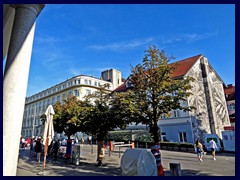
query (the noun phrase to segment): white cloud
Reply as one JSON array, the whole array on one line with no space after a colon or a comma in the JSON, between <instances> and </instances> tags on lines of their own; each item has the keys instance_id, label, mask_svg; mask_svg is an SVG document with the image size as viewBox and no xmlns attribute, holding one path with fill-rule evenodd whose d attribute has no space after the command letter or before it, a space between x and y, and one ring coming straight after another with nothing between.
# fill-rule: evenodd
<instances>
[{"instance_id":1,"label":"white cloud","mask_svg":"<svg viewBox=\"0 0 240 180\"><path fill-rule=\"evenodd\" d=\"M192 33L190 34L183 34L182 37L184 39L187 41L190 41L191 42L200 40L212 37L216 35L215 33L208 33L200 34Z\"/></svg>"},{"instance_id":2,"label":"white cloud","mask_svg":"<svg viewBox=\"0 0 240 180\"><path fill-rule=\"evenodd\" d=\"M148 39L143 39L127 41L118 42L110 44L100 45L92 45L87 48L89 48L97 50L101 50L116 51L120 51L128 49L135 48L140 46L145 45L149 43L154 39L152 38L146 38Z\"/></svg>"},{"instance_id":3,"label":"white cloud","mask_svg":"<svg viewBox=\"0 0 240 180\"><path fill-rule=\"evenodd\" d=\"M179 34L172 37L164 38L166 37L161 38L162 44L171 44L179 42L182 42L180 41L190 43L197 41L209 38L218 35L215 33L206 33L202 34L194 33L188 33L184 34Z\"/></svg>"}]
</instances>

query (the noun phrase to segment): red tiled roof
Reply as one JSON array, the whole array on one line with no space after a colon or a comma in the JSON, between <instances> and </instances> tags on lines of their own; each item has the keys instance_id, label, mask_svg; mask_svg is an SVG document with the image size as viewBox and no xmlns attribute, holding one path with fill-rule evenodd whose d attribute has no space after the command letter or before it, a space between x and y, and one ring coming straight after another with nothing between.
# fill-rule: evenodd
<instances>
[{"instance_id":1,"label":"red tiled roof","mask_svg":"<svg viewBox=\"0 0 240 180\"><path fill-rule=\"evenodd\" d=\"M196 56L195 56L185 59L169 64L171 66L176 65L176 68L173 73L173 78L181 77L185 75L198 59L200 58L201 54L200 54Z\"/></svg>"},{"instance_id":2,"label":"red tiled roof","mask_svg":"<svg viewBox=\"0 0 240 180\"><path fill-rule=\"evenodd\" d=\"M233 94L231 93L235 92L235 86L229 85L227 86L229 87L224 88L224 92L226 95Z\"/></svg>"},{"instance_id":3,"label":"red tiled roof","mask_svg":"<svg viewBox=\"0 0 240 180\"><path fill-rule=\"evenodd\" d=\"M126 84L125 83L121 85L114 90L114 91L119 92L124 91L126 88Z\"/></svg>"},{"instance_id":4,"label":"red tiled roof","mask_svg":"<svg viewBox=\"0 0 240 180\"><path fill-rule=\"evenodd\" d=\"M232 93L228 95L227 100L228 101L235 100L235 91L233 92Z\"/></svg>"},{"instance_id":5,"label":"red tiled roof","mask_svg":"<svg viewBox=\"0 0 240 180\"><path fill-rule=\"evenodd\" d=\"M200 54L186 59L185 59L169 64L171 66L176 65L176 67L173 73L173 78L180 78L184 76L190 69L194 64L202 55ZM126 90L126 85L125 83L115 89L114 91L118 91L118 92Z\"/></svg>"}]
</instances>

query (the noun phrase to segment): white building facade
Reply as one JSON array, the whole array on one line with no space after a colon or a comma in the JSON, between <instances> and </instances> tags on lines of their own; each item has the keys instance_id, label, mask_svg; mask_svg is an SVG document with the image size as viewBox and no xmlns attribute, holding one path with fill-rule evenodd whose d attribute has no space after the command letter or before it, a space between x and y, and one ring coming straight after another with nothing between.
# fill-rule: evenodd
<instances>
[{"instance_id":1,"label":"white building facade","mask_svg":"<svg viewBox=\"0 0 240 180\"><path fill-rule=\"evenodd\" d=\"M72 96L76 96L79 100L83 100L85 96L91 94L95 92L102 86L106 84L110 85L105 89L110 92L114 90L114 84L111 82L115 82L119 77L114 75L120 72L114 69L110 69L109 72L112 72L111 79L105 79L105 77L97 78L92 76L82 75L76 76L38 93L26 98L23 120L22 129L22 136L30 137L33 136L41 136L42 128L42 123L40 117L45 111L50 104L54 105L57 101L60 102L69 95Z\"/></svg>"}]
</instances>

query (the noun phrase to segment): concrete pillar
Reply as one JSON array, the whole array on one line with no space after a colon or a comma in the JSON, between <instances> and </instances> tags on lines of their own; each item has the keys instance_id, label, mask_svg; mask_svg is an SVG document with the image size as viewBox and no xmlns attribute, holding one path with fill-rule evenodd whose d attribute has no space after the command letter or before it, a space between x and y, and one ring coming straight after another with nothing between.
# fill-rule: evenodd
<instances>
[{"instance_id":1,"label":"concrete pillar","mask_svg":"<svg viewBox=\"0 0 240 180\"><path fill-rule=\"evenodd\" d=\"M24 108L26 92L27 88L28 78L32 48L35 26L36 18L41 11L45 5L33 4L21 4L12 6L16 9L15 14L7 58L4 75L3 88L3 155L3 176L15 176L17 169L17 163L19 148L19 144L20 140L22 123Z\"/></svg>"},{"instance_id":2,"label":"concrete pillar","mask_svg":"<svg viewBox=\"0 0 240 180\"><path fill-rule=\"evenodd\" d=\"M3 17L4 15L3 22L3 38L4 36L3 41L3 60L6 57L8 50L10 40L12 29L14 19L15 15L15 9L13 8L8 4L3 4L3 10L4 8Z\"/></svg>"}]
</instances>

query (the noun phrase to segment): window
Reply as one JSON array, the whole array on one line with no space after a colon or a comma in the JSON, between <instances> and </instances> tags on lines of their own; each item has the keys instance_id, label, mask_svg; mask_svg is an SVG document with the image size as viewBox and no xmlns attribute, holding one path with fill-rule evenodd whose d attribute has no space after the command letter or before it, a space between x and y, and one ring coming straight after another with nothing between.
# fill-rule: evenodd
<instances>
[{"instance_id":1,"label":"window","mask_svg":"<svg viewBox=\"0 0 240 180\"><path fill-rule=\"evenodd\" d=\"M72 95L72 91L69 91L68 93L71 97Z\"/></svg>"},{"instance_id":2,"label":"window","mask_svg":"<svg viewBox=\"0 0 240 180\"><path fill-rule=\"evenodd\" d=\"M52 104L55 104L55 97L53 97L52 100Z\"/></svg>"},{"instance_id":3,"label":"window","mask_svg":"<svg viewBox=\"0 0 240 180\"><path fill-rule=\"evenodd\" d=\"M80 84L80 78L78 81L78 84Z\"/></svg>"},{"instance_id":4,"label":"window","mask_svg":"<svg viewBox=\"0 0 240 180\"><path fill-rule=\"evenodd\" d=\"M79 91L78 90L74 90L74 94L77 98L79 95Z\"/></svg>"},{"instance_id":5,"label":"window","mask_svg":"<svg viewBox=\"0 0 240 180\"><path fill-rule=\"evenodd\" d=\"M127 88L132 86L131 82L129 81L127 81L127 85L126 86Z\"/></svg>"},{"instance_id":6,"label":"window","mask_svg":"<svg viewBox=\"0 0 240 180\"><path fill-rule=\"evenodd\" d=\"M34 105L32 108L32 113L31 113L33 117L34 113Z\"/></svg>"},{"instance_id":7,"label":"window","mask_svg":"<svg viewBox=\"0 0 240 180\"><path fill-rule=\"evenodd\" d=\"M172 113L174 113L173 116L174 117L179 117L179 114L177 110L176 110Z\"/></svg>"},{"instance_id":8,"label":"window","mask_svg":"<svg viewBox=\"0 0 240 180\"><path fill-rule=\"evenodd\" d=\"M166 142L167 141L166 136L166 132L162 132L161 135L161 140Z\"/></svg>"},{"instance_id":9,"label":"window","mask_svg":"<svg viewBox=\"0 0 240 180\"><path fill-rule=\"evenodd\" d=\"M39 102L39 112L41 112L42 102Z\"/></svg>"},{"instance_id":10,"label":"window","mask_svg":"<svg viewBox=\"0 0 240 180\"><path fill-rule=\"evenodd\" d=\"M46 101L44 99L43 104L43 109L45 109Z\"/></svg>"},{"instance_id":11,"label":"window","mask_svg":"<svg viewBox=\"0 0 240 180\"><path fill-rule=\"evenodd\" d=\"M34 117L36 113L37 115L38 111L38 103L36 103L35 108Z\"/></svg>"},{"instance_id":12,"label":"window","mask_svg":"<svg viewBox=\"0 0 240 180\"><path fill-rule=\"evenodd\" d=\"M235 103L234 105L233 103L229 105L229 110L235 110Z\"/></svg>"},{"instance_id":13,"label":"window","mask_svg":"<svg viewBox=\"0 0 240 180\"><path fill-rule=\"evenodd\" d=\"M86 89L85 91L85 95L87 95L91 94L91 90Z\"/></svg>"},{"instance_id":14,"label":"window","mask_svg":"<svg viewBox=\"0 0 240 180\"><path fill-rule=\"evenodd\" d=\"M47 104L47 106L50 105L50 99L48 99Z\"/></svg>"},{"instance_id":15,"label":"window","mask_svg":"<svg viewBox=\"0 0 240 180\"><path fill-rule=\"evenodd\" d=\"M84 82L86 84L88 84L88 80L85 79Z\"/></svg>"},{"instance_id":16,"label":"window","mask_svg":"<svg viewBox=\"0 0 240 180\"><path fill-rule=\"evenodd\" d=\"M57 101L60 102L60 95L57 96Z\"/></svg>"},{"instance_id":17,"label":"window","mask_svg":"<svg viewBox=\"0 0 240 180\"><path fill-rule=\"evenodd\" d=\"M89 81L89 85L93 84L92 83L90 79Z\"/></svg>"},{"instance_id":18,"label":"window","mask_svg":"<svg viewBox=\"0 0 240 180\"><path fill-rule=\"evenodd\" d=\"M94 85L97 86L97 82L94 82Z\"/></svg>"},{"instance_id":19,"label":"window","mask_svg":"<svg viewBox=\"0 0 240 180\"><path fill-rule=\"evenodd\" d=\"M179 132L179 142L187 142L187 137L186 132Z\"/></svg>"}]
</instances>

